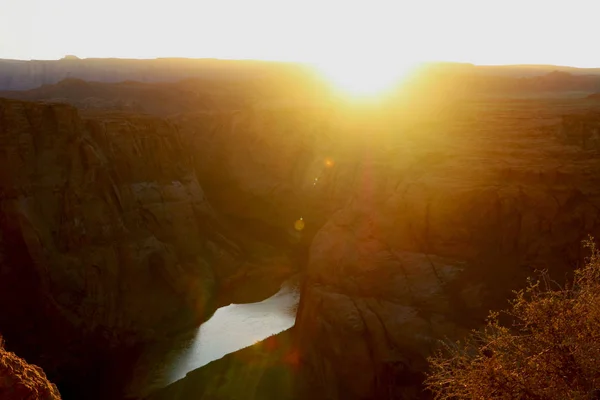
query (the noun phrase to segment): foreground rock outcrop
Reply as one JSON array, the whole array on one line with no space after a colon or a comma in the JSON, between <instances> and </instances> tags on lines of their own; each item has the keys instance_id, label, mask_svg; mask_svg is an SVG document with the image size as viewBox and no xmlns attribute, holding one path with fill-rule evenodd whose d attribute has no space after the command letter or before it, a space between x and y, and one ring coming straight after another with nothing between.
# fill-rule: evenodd
<instances>
[{"instance_id":1,"label":"foreground rock outcrop","mask_svg":"<svg viewBox=\"0 0 600 400\"><path fill-rule=\"evenodd\" d=\"M23 400L27 399L52 400L60 400L60 395L56 386L50 382L41 368L30 364L13 353L5 350L3 346L2 338L0 336L0 398L7 400Z\"/></svg>"}]
</instances>

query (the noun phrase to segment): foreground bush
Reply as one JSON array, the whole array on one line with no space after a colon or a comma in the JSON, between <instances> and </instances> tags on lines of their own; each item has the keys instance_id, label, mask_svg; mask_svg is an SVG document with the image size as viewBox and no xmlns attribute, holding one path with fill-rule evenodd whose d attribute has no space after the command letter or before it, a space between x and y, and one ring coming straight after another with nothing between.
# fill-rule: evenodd
<instances>
[{"instance_id":1,"label":"foreground bush","mask_svg":"<svg viewBox=\"0 0 600 400\"><path fill-rule=\"evenodd\" d=\"M576 271L572 285L562 288L543 274L541 281L530 281L527 289L515 292L517 296L506 313L514 320L512 327L502 326L498 321L499 313L492 313L484 330L474 333L464 341L446 345L430 359L431 371L426 381L427 388L432 391L436 399L600 399L600 254L590 239L586 244L592 254L586 266Z\"/></svg>"}]
</instances>

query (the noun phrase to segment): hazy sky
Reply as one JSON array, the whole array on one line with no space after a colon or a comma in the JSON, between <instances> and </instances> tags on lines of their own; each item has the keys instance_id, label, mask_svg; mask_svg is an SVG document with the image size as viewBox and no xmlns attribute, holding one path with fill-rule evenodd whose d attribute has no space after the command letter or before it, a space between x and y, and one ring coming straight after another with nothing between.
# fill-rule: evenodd
<instances>
[{"instance_id":1,"label":"hazy sky","mask_svg":"<svg viewBox=\"0 0 600 400\"><path fill-rule=\"evenodd\" d=\"M131 58L180 57L253 58L308 61L352 60L358 58L402 64L426 60L462 61L483 64L522 63L548 63L579 66L600 66L600 53L595 38L600 36L597 0L436 0L394 1L372 0L359 1L345 0L113 0L0 0L0 58L37 59L56 59L72 53L80 57L127 57Z\"/></svg>"}]
</instances>

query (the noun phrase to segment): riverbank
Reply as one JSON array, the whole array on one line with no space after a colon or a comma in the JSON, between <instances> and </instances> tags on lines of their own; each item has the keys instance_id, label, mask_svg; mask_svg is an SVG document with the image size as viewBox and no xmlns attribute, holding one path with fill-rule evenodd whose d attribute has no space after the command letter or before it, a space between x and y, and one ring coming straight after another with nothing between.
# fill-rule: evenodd
<instances>
[{"instance_id":1,"label":"riverbank","mask_svg":"<svg viewBox=\"0 0 600 400\"><path fill-rule=\"evenodd\" d=\"M126 392L128 398L142 398L183 378L189 373L225 356L264 340L293 326L299 299L298 276L279 284L279 291L266 299L255 303L233 304L220 308L205 322L198 328L161 343L156 343L145 351L133 369Z\"/></svg>"},{"instance_id":2,"label":"riverbank","mask_svg":"<svg viewBox=\"0 0 600 400\"><path fill-rule=\"evenodd\" d=\"M299 374L299 360L298 353L293 343L293 327L253 345L225 356L191 372L184 378L148 396L144 400L196 400L200 399L223 400L242 399L246 400L257 399L299 400L298 392Z\"/></svg>"}]
</instances>

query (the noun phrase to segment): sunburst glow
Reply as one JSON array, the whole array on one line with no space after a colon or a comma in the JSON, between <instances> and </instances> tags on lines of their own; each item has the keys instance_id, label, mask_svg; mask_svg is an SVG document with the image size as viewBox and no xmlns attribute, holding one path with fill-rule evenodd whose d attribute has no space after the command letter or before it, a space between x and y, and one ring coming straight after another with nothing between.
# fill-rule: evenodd
<instances>
[{"instance_id":1,"label":"sunburst glow","mask_svg":"<svg viewBox=\"0 0 600 400\"><path fill-rule=\"evenodd\" d=\"M341 93L357 98L371 98L376 97L390 90L407 78L408 74L416 67L417 63L403 62L392 62L379 59L371 60L373 59L364 59L346 60L342 59L331 62L316 64L317 70Z\"/></svg>"}]
</instances>

